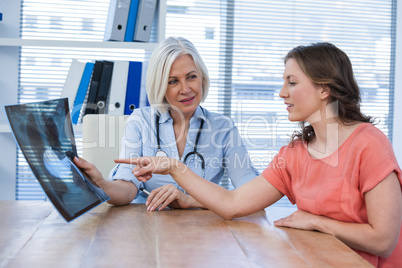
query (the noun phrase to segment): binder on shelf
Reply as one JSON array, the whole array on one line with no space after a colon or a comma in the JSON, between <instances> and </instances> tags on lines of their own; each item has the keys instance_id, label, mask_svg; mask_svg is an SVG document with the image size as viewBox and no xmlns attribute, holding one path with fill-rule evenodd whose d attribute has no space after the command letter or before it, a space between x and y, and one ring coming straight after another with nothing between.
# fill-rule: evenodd
<instances>
[{"instance_id":1,"label":"binder on shelf","mask_svg":"<svg viewBox=\"0 0 402 268\"><path fill-rule=\"evenodd\" d=\"M106 103L109 92L110 86L113 70L113 66L114 62L110 61L104 61L103 64L101 75L99 81L98 89L95 102L96 104L96 109L95 113L98 114L104 114L106 110Z\"/></svg>"},{"instance_id":2,"label":"binder on shelf","mask_svg":"<svg viewBox=\"0 0 402 268\"><path fill-rule=\"evenodd\" d=\"M139 108L140 102L141 86L142 66L142 62L130 61L129 64L129 69L127 82L126 95L124 111L125 116L126 115L130 115L133 111L135 108Z\"/></svg>"},{"instance_id":3,"label":"binder on shelf","mask_svg":"<svg viewBox=\"0 0 402 268\"><path fill-rule=\"evenodd\" d=\"M124 41L131 42L133 41L133 38L136 24L137 20L137 16L139 4L139 0L131 0L128 16L127 21L125 34Z\"/></svg>"},{"instance_id":4,"label":"binder on shelf","mask_svg":"<svg viewBox=\"0 0 402 268\"><path fill-rule=\"evenodd\" d=\"M89 86L94 66L94 63L88 61L85 65L84 71L82 75L82 76L74 102L73 107L71 111L72 115L72 123L76 125L79 121L81 112Z\"/></svg>"},{"instance_id":5,"label":"binder on shelf","mask_svg":"<svg viewBox=\"0 0 402 268\"><path fill-rule=\"evenodd\" d=\"M125 34L128 17L130 8L130 0L111 0L109 6L108 16L106 26L104 38L105 41L124 41Z\"/></svg>"},{"instance_id":6,"label":"binder on shelf","mask_svg":"<svg viewBox=\"0 0 402 268\"><path fill-rule=\"evenodd\" d=\"M134 33L133 40L134 41L136 41L149 42L152 25L155 14L157 2L157 0L139 0L137 16Z\"/></svg>"},{"instance_id":7,"label":"binder on shelf","mask_svg":"<svg viewBox=\"0 0 402 268\"><path fill-rule=\"evenodd\" d=\"M94 114L96 111L96 101L98 88L101 74L103 65L103 61L95 61L94 67L93 69L92 76L90 84L86 106L84 115L89 114Z\"/></svg>"},{"instance_id":8,"label":"binder on shelf","mask_svg":"<svg viewBox=\"0 0 402 268\"><path fill-rule=\"evenodd\" d=\"M68 102L70 106L73 104L79 87L80 81L84 71L86 63L73 59L70 66L64 85L61 94L60 98L68 98Z\"/></svg>"},{"instance_id":9,"label":"binder on shelf","mask_svg":"<svg viewBox=\"0 0 402 268\"><path fill-rule=\"evenodd\" d=\"M113 115L124 115L124 109L126 93L129 65L129 61L115 61L114 64L112 77L111 81L109 97L108 104L108 114Z\"/></svg>"}]
</instances>

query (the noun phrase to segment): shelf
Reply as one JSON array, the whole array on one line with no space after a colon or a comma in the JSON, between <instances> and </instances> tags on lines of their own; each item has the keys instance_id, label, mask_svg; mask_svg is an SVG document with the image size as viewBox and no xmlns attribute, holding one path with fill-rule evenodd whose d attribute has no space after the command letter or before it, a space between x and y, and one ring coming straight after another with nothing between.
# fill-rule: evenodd
<instances>
[{"instance_id":1,"label":"shelf","mask_svg":"<svg viewBox=\"0 0 402 268\"><path fill-rule=\"evenodd\" d=\"M152 50L155 48L159 41L164 40L165 38L166 7L166 1L158 1L158 6L155 15L157 19L157 25L156 23L157 30L156 43L134 42L105 41L91 41L69 40L54 40L44 39L18 38L20 37L8 38L7 37L1 38L0 36L0 47L6 47L4 46L15 47L22 47L26 46L31 47L66 47L75 48L73 47L82 48L95 48L106 49L110 48L131 49L137 49ZM18 36L18 31L17 33L13 32L14 35L2 35L5 36ZM14 3L14 1L10 1L10 3Z\"/></svg>"},{"instance_id":2,"label":"shelf","mask_svg":"<svg viewBox=\"0 0 402 268\"><path fill-rule=\"evenodd\" d=\"M70 47L93 48L115 48L138 49L144 49L149 50L154 48L158 44L154 43L128 42L124 42L106 41L105 42L99 41L82 41L60 40L31 39L11 38L0 38L0 46L8 46L21 47L25 46L38 47Z\"/></svg>"}]
</instances>

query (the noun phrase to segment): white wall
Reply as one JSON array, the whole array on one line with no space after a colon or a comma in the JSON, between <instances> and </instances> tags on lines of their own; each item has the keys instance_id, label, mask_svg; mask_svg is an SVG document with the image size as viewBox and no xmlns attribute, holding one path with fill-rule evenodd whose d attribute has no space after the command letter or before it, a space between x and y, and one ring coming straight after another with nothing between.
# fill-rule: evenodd
<instances>
[{"instance_id":1,"label":"white wall","mask_svg":"<svg viewBox=\"0 0 402 268\"><path fill-rule=\"evenodd\" d=\"M395 82L394 119L393 123L394 127L393 134L393 144L396 155L400 166L402 166L402 0L397 0L397 27L396 31L397 35L396 44L396 59L395 78Z\"/></svg>"},{"instance_id":2,"label":"white wall","mask_svg":"<svg viewBox=\"0 0 402 268\"><path fill-rule=\"evenodd\" d=\"M3 131L8 129L3 126L8 123L7 122L4 110L4 105L17 103L18 75L18 71L19 47L9 47L1 46L0 51L0 129L0 200L15 200L16 162L16 144L12 135L9 131ZM20 0L0 0L0 12L3 13L3 19L0 23L0 38L15 38L19 37L20 7Z\"/></svg>"}]
</instances>

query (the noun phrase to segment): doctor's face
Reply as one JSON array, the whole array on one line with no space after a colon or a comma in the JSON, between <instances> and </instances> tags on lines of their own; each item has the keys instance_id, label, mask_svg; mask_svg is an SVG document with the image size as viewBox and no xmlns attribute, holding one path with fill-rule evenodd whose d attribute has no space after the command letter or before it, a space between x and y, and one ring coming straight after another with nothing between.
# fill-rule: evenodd
<instances>
[{"instance_id":1,"label":"doctor's face","mask_svg":"<svg viewBox=\"0 0 402 268\"><path fill-rule=\"evenodd\" d=\"M170 70L167 90L165 96L165 98L172 107L169 112L180 110L183 114L185 118L190 118L194 113L197 107L200 103L202 99L202 78L200 74L197 70L191 55L181 55L173 63Z\"/></svg>"}]
</instances>

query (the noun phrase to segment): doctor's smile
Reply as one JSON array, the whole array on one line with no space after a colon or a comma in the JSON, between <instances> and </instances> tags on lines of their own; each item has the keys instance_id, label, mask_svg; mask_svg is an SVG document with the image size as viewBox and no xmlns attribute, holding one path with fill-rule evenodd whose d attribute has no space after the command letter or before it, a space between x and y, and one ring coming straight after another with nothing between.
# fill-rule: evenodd
<instances>
[{"instance_id":1,"label":"doctor's smile","mask_svg":"<svg viewBox=\"0 0 402 268\"><path fill-rule=\"evenodd\" d=\"M191 104L195 98L195 96L192 97L191 97L181 100L180 102L184 104Z\"/></svg>"}]
</instances>

